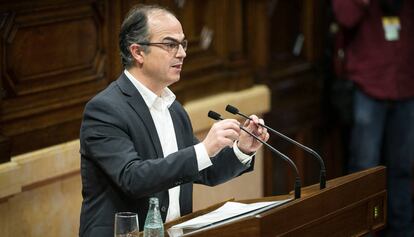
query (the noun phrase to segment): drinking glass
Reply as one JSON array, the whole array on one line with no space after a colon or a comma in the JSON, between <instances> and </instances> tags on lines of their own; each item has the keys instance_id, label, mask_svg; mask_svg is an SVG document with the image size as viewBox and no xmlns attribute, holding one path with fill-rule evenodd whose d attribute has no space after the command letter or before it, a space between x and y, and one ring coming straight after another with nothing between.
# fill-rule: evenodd
<instances>
[{"instance_id":1,"label":"drinking glass","mask_svg":"<svg viewBox=\"0 0 414 237\"><path fill-rule=\"evenodd\" d=\"M129 212L119 212L115 214L114 233L114 237L138 237L139 235L139 226L138 217L137 213Z\"/></svg>"}]
</instances>

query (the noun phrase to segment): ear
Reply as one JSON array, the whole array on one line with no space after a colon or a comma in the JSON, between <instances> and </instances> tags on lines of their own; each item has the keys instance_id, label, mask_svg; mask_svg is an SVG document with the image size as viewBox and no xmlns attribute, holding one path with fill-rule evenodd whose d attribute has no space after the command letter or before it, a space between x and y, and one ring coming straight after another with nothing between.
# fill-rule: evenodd
<instances>
[{"instance_id":1,"label":"ear","mask_svg":"<svg viewBox=\"0 0 414 237\"><path fill-rule=\"evenodd\" d=\"M139 64L143 64L144 62L144 53L141 46L137 44L134 43L129 46L129 50L132 56L136 61Z\"/></svg>"}]
</instances>

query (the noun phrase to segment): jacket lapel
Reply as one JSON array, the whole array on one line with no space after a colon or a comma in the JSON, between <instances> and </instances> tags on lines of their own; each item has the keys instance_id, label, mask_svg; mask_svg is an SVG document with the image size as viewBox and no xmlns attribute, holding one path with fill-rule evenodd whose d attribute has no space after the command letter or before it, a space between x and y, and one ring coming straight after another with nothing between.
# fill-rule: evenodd
<instances>
[{"instance_id":1,"label":"jacket lapel","mask_svg":"<svg viewBox=\"0 0 414 237\"><path fill-rule=\"evenodd\" d=\"M123 73L117 81L117 83L120 88L125 95L128 96L127 101L143 122L144 125L147 131L150 135L153 145L158 157L164 157L163 154L159 138L157 133L156 128L150 113L149 109L146 104L144 100L138 91L134 86L129 80L124 73Z\"/></svg>"},{"instance_id":2,"label":"jacket lapel","mask_svg":"<svg viewBox=\"0 0 414 237\"><path fill-rule=\"evenodd\" d=\"M179 114L173 103L169 110L172 118L172 119L176 136L178 150L183 149L187 146L190 145L185 143L184 136L184 120L180 119ZM192 182L180 185L180 194L179 198L180 208L180 212L182 216L188 214L192 212Z\"/></svg>"},{"instance_id":3,"label":"jacket lapel","mask_svg":"<svg viewBox=\"0 0 414 237\"><path fill-rule=\"evenodd\" d=\"M176 134L177 146L178 150L185 148L184 139L183 129L184 127L182 123L183 121L180 120L177 113L174 109L174 103L169 109L171 117L173 122L175 134Z\"/></svg>"}]
</instances>

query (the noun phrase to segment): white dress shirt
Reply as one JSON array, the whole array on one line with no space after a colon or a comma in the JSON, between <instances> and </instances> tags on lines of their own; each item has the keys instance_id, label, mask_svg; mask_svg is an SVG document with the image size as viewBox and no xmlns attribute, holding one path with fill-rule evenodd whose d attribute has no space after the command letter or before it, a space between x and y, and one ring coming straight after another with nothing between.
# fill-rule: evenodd
<instances>
[{"instance_id":1,"label":"white dress shirt","mask_svg":"<svg viewBox=\"0 0 414 237\"><path fill-rule=\"evenodd\" d=\"M165 157L174 152L178 151L176 136L171 116L169 110L169 108L174 101L176 97L172 91L168 88L165 88L162 92L161 96L158 96L133 77L126 69L124 73L140 93L148 107L155 125L162 149L164 157ZM166 222L171 221L180 217L180 206L179 202L180 186L176 186L176 187L169 189L169 206L166 219ZM198 169L200 171L212 165L212 163L206 149L202 143L199 143L194 146L196 154ZM235 143L233 147L236 155L243 164L249 165L252 157L241 152Z\"/></svg>"}]
</instances>

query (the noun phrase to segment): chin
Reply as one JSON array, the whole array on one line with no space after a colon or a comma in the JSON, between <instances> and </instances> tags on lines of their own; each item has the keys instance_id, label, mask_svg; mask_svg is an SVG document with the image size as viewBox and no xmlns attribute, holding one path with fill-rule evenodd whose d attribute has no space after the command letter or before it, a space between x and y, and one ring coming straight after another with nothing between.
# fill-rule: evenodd
<instances>
[{"instance_id":1,"label":"chin","mask_svg":"<svg viewBox=\"0 0 414 237\"><path fill-rule=\"evenodd\" d=\"M180 80L180 76L172 78L171 82L172 81L174 83L179 81Z\"/></svg>"},{"instance_id":2,"label":"chin","mask_svg":"<svg viewBox=\"0 0 414 237\"><path fill-rule=\"evenodd\" d=\"M175 77L177 78L171 78L169 79L167 84L169 84L166 86L169 86L179 81L180 79L180 77Z\"/></svg>"}]
</instances>

